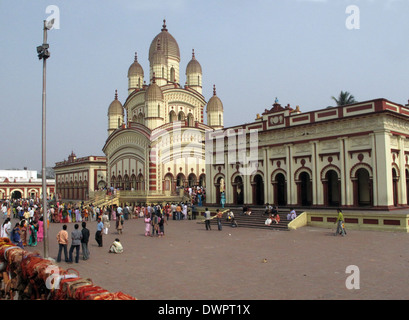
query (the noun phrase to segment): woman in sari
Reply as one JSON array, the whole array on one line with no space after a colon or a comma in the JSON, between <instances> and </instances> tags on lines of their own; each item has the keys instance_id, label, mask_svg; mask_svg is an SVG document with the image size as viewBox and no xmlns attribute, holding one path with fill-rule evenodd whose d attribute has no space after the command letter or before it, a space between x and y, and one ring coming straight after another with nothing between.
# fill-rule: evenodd
<instances>
[{"instance_id":1,"label":"woman in sari","mask_svg":"<svg viewBox=\"0 0 409 320\"><path fill-rule=\"evenodd\" d=\"M29 225L29 238L28 245L31 246L36 246L37 244L37 229L33 221Z\"/></svg>"},{"instance_id":2,"label":"woman in sari","mask_svg":"<svg viewBox=\"0 0 409 320\"><path fill-rule=\"evenodd\" d=\"M11 238L12 243L20 247L21 248L23 248L23 243L21 239L21 236L20 223L17 222L15 226L12 231Z\"/></svg>"},{"instance_id":3,"label":"woman in sari","mask_svg":"<svg viewBox=\"0 0 409 320\"><path fill-rule=\"evenodd\" d=\"M42 242L43 241L44 229L43 217L41 217L38 222L38 231L37 236L38 242Z\"/></svg>"},{"instance_id":4,"label":"woman in sari","mask_svg":"<svg viewBox=\"0 0 409 320\"><path fill-rule=\"evenodd\" d=\"M20 226L21 238L23 245L23 246L27 246L27 223L25 219L24 219L20 221Z\"/></svg>"}]
</instances>

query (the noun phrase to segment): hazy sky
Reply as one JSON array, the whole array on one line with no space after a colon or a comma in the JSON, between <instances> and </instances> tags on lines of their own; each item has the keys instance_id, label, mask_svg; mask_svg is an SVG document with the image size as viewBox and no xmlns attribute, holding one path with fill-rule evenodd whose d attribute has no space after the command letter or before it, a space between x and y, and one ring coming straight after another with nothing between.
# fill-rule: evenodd
<instances>
[{"instance_id":1,"label":"hazy sky","mask_svg":"<svg viewBox=\"0 0 409 320\"><path fill-rule=\"evenodd\" d=\"M258 113L270 108L276 96L282 105L300 106L301 111L317 110L334 104L331 96L336 96L342 90L351 92L358 101L383 98L405 105L409 98L409 18L409 0L217 0L143 0L91 0L82 1L72 0L0 0L0 76L1 136L0 169L24 168L41 171L42 62L37 59L36 47L43 43L43 21L56 12L46 12L47 6L54 5L59 9L59 28L48 32L51 56L47 61L47 166L54 166L56 162L64 160L73 151L80 157L91 155L103 155L102 149L107 137L107 111L117 88L120 102L124 102L127 95L127 72L137 50L139 63L144 67L145 75L149 74L148 50L152 40L161 30L163 18L167 20L167 28L179 44L181 55L181 84L185 84L185 71L193 47L203 70L203 93L207 101L212 95L212 86L216 84L217 94L224 104L225 127L253 121ZM348 29L346 23L352 13L345 10L352 4L359 8L359 29ZM356 26L357 20L348 20Z\"/></svg>"}]
</instances>

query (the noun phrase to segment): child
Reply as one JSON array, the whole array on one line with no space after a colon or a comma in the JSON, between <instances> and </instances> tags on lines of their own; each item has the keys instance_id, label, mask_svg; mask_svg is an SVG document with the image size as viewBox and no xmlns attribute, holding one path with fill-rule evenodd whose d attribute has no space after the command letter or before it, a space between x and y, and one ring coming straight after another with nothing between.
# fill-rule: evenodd
<instances>
[{"instance_id":1,"label":"child","mask_svg":"<svg viewBox=\"0 0 409 320\"><path fill-rule=\"evenodd\" d=\"M145 224L145 236L150 236L151 220L149 216L147 215L146 215L144 220Z\"/></svg>"}]
</instances>

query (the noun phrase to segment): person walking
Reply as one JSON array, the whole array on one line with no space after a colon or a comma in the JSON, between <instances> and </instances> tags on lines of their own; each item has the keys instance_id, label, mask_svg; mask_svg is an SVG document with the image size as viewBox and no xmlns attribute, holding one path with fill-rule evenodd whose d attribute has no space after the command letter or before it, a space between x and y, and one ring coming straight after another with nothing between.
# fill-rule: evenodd
<instances>
[{"instance_id":1,"label":"person walking","mask_svg":"<svg viewBox=\"0 0 409 320\"><path fill-rule=\"evenodd\" d=\"M72 239L72 243L69 252L69 261L67 262L72 263L73 261L73 253L74 249L76 250L76 254L75 261L77 264L79 261L79 254L82 236L82 234L80 230L78 230L79 226L78 224L75 224L74 229L71 234Z\"/></svg>"},{"instance_id":2,"label":"person walking","mask_svg":"<svg viewBox=\"0 0 409 320\"><path fill-rule=\"evenodd\" d=\"M57 235L57 239L59 247L58 255L57 258L57 262L61 262L61 253L63 249L64 251L64 253L65 261L68 262L68 256L67 251L68 239L67 226L65 223L63 226L63 229L59 231L59 232Z\"/></svg>"},{"instance_id":3,"label":"person walking","mask_svg":"<svg viewBox=\"0 0 409 320\"><path fill-rule=\"evenodd\" d=\"M218 230L221 231L222 229L222 220L223 212L221 212L218 208L217 211L217 220Z\"/></svg>"},{"instance_id":4,"label":"person walking","mask_svg":"<svg viewBox=\"0 0 409 320\"><path fill-rule=\"evenodd\" d=\"M166 222L165 217L163 214L160 218L158 225L159 225L159 237L163 237L165 235L164 228L164 224L166 223L167 225L167 220Z\"/></svg>"},{"instance_id":5,"label":"person walking","mask_svg":"<svg viewBox=\"0 0 409 320\"><path fill-rule=\"evenodd\" d=\"M211 230L210 222L211 218L211 216L210 212L207 207L204 214L205 218L205 222L206 230Z\"/></svg>"},{"instance_id":6,"label":"person walking","mask_svg":"<svg viewBox=\"0 0 409 320\"><path fill-rule=\"evenodd\" d=\"M116 222L116 226L117 232L118 234L122 234L122 232L124 221L124 216L122 212L118 215Z\"/></svg>"},{"instance_id":7,"label":"person walking","mask_svg":"<svg viewBox=\"0 0 409 320\"><path fill-rule=\"evenodd\" d=\"M102 218L98 218L98 220L97 229L95 235L95 240L97 241L98 245L98 247L102 247L103 245L103 233L104 225L101 219Z\"/></svg>"},{"instance_id":8,"label":"person walking","mask_svg":"<svg viewBox=\"0 0 409 320\"><path fill-rule=\"evenodd\" d=\"M110 228L110 223L109 216L108 216L106 211L105 211L102 216L102 219L101 220L103 224L103 228L104 234L108 235L109 226Z\"/></svg>"},{"instance_id":9,"label":"person walking","mask_svg":"<svg viewBox=\"0 0 409 320\"><path fill-rule=\"evenodd\" d=\"M81 243L81 247L83 255L83 260L88 260L90 252L89 253L88 245L90 233L89 229L86 228L86 222L82 222L82 228L81 232L82 234Z\"/></svg>"},{"instance_id":10,"label":"person walking","mask_svg":"<svg viewBox=\"0 0 409 320\"><path fill-rule=\"evenodd\" d=\"M335 222L337 226L336 232L335 232L334 236L336 236L339 234L341 234L343 236L347 235L346 234L344 226L344 217L342 212L341 209L337 209L338 216L336 222Z\"/></svg>"},{"instance_id":11,"label":"person walking","mask_svg":"<svg viewBox=\"0 0 409 320\"><path fill-rule=\"evenodd\" d=\"M36 246L37 244L37 228L34 222L35 221L31 221L29 225L29 238L28 245L31 246Z\"/></svg>"}]
</instances>

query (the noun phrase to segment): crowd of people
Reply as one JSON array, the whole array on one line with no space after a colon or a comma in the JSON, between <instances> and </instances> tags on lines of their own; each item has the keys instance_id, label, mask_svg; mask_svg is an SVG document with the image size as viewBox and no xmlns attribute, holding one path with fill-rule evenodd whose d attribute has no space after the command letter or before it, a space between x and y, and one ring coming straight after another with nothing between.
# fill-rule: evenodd
<instances>
[{"instance_id":1,"label":"crowd of people","mask_svg":"<svg viewBox=\"0 0 409 320\"><path fill-rule=\"evenodd\" d=\"M84 261L89 258L88 244L90 237L86 222L97 222L97 228L95 239L99 247L103 247L103 236L108 234L112 223L114 223L117 234L122 234L125 220L143 218L145 222L145 236L160 237L165 236L165 226L170 218L174 220L185 220L196 219L198 212L196 203L201 206L203 189L196 189L190 193L190 201L174 203L158 204L141 204L120 206L112 205L99 207L92 204L86 205L82 203L54 203L49 205L47 218L43 215L42 204L39 200L28 199L8 200L0 202L0 206L3 219L0 236L9 238L15 244L23 248L27 246L34 246L43 241L44 225L45 220L49 229L50 223L62 223L62 228L57 236L58 249L57 262L60 262L63 253L66 262L79 262L80 246ZM123 246L118 238L110 245L109 252L119 253L123 252ZM74 223L74 228L70 237L68 233L67 223ZM17 219L14 228L11 224L13 219ZM71 239L71 245L68 250L69 238ZM82 231L78 228L82 225Z\"/></svg>"},{"instance_id":2,"label":"crowd of people","mask_svg":"<svg viewBox=\"0 0 409 320\"><path fill-rule=\"evenodd\" d=\"M184 190L189 196L189 201L160 204L146 204L142 203L138 204L121 206L113 205L99 207L92 204L86 205L82 203L53 203L48 208L48 220L43 214L42 205L39 199L26 199L0 201L1 212L3 219L0 237L8 237L14 244L23 248L27 246L34 246L43 241L44 227L49 228L50 223L62 223L62 228L57 236L58 248L57 262L60 262L63 252L66 262L70 263L74 261L78 264L80 249L84 260L89 259L88 243L90 239L90 232L87 226L87 222L96 222L97 226L95 236L95 240L99 247L103 247L103 235L107 235L113 222L117 234L122 234L126 219L144 219L144 235L148 237L164 237L166 225L170 219L176 220L196 220L199 213L198 207L202 206L206 191L201 187L195 187ZM277 206L266 203L264 214L268 216L265 222L266 225L278 224L280 220ZM222 211L217 209L216 215L218 230L222 230L222 222L223 214L226 213L226 220L231 222L231 227L238 227L237 222L231 210L224 210L222 205ZM122 253L124 248L117 237L109 248L109 252ZM210 224L211 214L207 207L204 213L206 230L211 230ZM286 220L293 220L297 216L295 211L292 207ZM67 229L67 223L74 223L74 229L69 237ZM242 214L251 216L252 210L244 205ZM12 219L19 220L12 227ZM68 251L69 238L71 238L71 246Z\"/></svg>"},{"instance_id":3,"label":"crowd of people","mask_svg":"<svg viewBox=\"0 0 409 320\"><path fill-rule=\"evenodd\" d=\"M44 222L41 209L40 199L14 199L12 200L5 200L0 202L3 221L1 225L0 237L7 237L17 246L22 248L26 246L37 246L38 242L43 242ZM12 223L12 219L18 219L18 223L16 221L13 227Z\"/></svg>"}]
</instances>

